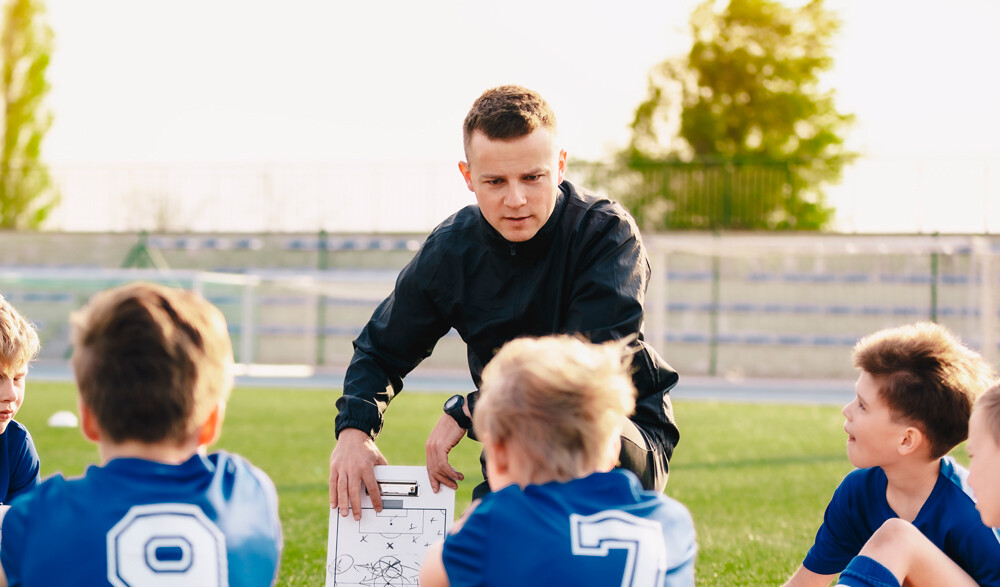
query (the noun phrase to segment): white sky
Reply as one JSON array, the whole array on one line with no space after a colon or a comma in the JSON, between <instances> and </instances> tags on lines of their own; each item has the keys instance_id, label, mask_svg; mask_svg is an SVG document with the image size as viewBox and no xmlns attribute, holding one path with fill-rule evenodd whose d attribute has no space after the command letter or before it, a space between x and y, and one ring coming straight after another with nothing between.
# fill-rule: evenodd
<instances>
[{"instance_id":1,"label":"white sky","mask_svg":"<svg viewBox=\"0 0 1000 587\"><path fill-rule=\"evenodd\" d=\"M502 2L447 0L320 1L314 0L46 0L57 45L50 70L50 104L56 119L43 147L49 162L214 161L455 160L462 158L460 124L470 104L484 88L516 82L540 91L556 110L564 143L571 156L597 159L626 143L633 110L646 93L646 74L652 65L687 48L688 17L697 0L506 0ZM1000 157L1000 112L995 59L1000 55L1000 1L987 0L829 0L844 22L828 83L837 90L839 109L858 115L848 143L866 154L907 157Z\"/></svg>"}]
</instances>

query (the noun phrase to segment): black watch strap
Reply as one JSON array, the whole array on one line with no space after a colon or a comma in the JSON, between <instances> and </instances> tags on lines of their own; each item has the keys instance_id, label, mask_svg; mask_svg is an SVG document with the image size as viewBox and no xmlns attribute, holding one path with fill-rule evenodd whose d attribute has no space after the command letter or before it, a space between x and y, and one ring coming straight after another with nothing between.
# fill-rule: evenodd
<instances>
[{"instance_id":1,"label":"black watch strap","mask_svg":"<svg viewBox=\"0 0 1000 587\"><path fill-rule=\"evenodd\" d=\"M448 399L444 405L444 412L453 418L459 426L466 430L472 429L472 420L465 412L463 408L466 399L460 394L456 394Z\"/></svg>"}]
</instances>

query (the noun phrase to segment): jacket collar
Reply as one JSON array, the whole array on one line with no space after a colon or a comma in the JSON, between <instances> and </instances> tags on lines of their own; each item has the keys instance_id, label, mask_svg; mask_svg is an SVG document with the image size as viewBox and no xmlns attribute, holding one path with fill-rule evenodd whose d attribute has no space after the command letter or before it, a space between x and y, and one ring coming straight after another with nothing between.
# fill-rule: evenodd
<instances>
[{"instance_id":1,"label":"jacket collar","mask_svg":"<svg viewBox=\"0 0 1000 587\"><path fill-rule=\"evenodd\" d=\"M479 213L480 232L485 242L489 247L497 252L511 257L528 259L536 257L548 250L566 207L568 196L574 188L568 181L563 181L560 185L553 211L548 220L531 239L521 242L512 242L507 240L487 222L481 211Z\"/></svg>"}]
</instances>

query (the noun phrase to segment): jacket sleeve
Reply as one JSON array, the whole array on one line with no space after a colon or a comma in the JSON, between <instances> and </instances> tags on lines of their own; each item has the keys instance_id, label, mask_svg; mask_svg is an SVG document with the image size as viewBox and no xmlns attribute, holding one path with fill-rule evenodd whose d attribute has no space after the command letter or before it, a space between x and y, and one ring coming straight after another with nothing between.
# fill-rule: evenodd
<instances>
[{"instance_id":1,"label":"jacket sleeve","mask_svg":"<svg viewBox=\"0 0 1000 587\"><path fill-rule=\"evenodd\" d=\"M399 274L393 291L376 309L361 333L353 343L354 354L345 376L343 396L337 400L336 435L344 428L355 428L365 431L374 440L383 426L383 414L393 396L402 389L404 376L430 355L437 341L448 332L449 326L427 292L438 264L426 262L426 242L424 247Z\"/></svg>"},{"instance_id":2,"label":"jacket sleeve","mask_svg":"<svg viewBox=\"0 0 1000 587\"><path fill-rule=\"evenodd\" d=\"M644 341L643 330L645 293L650 275L648 258L636 225L624 211L603 216L585 230L586 236L578 246L580 253L579 266L571 290L571 300L567 316L566 332L581 332L594 342L635 337L628 348L632 353L633 382L638 392L636 410L631 419L648 432L655 435L661 445L665 445L669 455L680 437L674 421L668 393L678 382L678 374Z\"/></svg>"}]
</instances>

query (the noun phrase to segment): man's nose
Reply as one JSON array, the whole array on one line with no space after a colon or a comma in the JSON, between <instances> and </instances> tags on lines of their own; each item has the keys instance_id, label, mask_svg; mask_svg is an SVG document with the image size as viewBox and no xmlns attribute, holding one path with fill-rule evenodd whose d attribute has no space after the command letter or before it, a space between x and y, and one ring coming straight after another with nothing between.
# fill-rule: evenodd
<instances>
[{"instance_id":1,"label":"man's nose","mask_svg":"<svg viewBox=\"0 0 1000 587\"><path fill-rule=\"evenodd\" d=\"M508 208L517 208L523 206L526 202L525 189L517 182L511 182L505 198L505 203Z\"/></svg>"}]
</instances>

